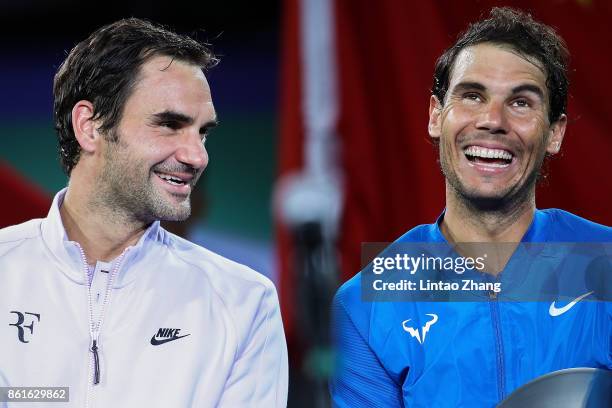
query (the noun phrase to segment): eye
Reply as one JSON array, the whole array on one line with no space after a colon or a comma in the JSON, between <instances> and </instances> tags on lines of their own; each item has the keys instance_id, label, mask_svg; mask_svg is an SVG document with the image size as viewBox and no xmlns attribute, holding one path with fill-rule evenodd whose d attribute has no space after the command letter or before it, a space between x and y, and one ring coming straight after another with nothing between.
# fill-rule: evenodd
<instances>
[{"instance_id":1,"label":"eye","mask_svg":"<svg viewBox=\"0 0 612 408\"><path fill-rule=\"evenodd\" d=\"M516 99L512 102L512 106L519 107L529 107L530 105L529 101L527 99L523 98L518 98L520 99Z\"/></svg>"},{"instance_id":2,"label":"eye","mask_svg":"<svg viewBox=\"0 0 612 408\"><path fill-rule=\"evenodd\" d=\"M180 127L180 123L175 121L162 121L164 122L160 122L160 126L168 128L172 130L178 130Z\"/></svg>"},{"instance_id":3,"label":"eye","mask_svg":"<svg viewBox=\"0 0 612 408\"><path fill-rule=\"evenodd\" d=\"M467 100L477 102L481 102L482 100L481 96L477 93L473 92L468 92L463 95L463 98Z\"/></svg>"}]
</instances>

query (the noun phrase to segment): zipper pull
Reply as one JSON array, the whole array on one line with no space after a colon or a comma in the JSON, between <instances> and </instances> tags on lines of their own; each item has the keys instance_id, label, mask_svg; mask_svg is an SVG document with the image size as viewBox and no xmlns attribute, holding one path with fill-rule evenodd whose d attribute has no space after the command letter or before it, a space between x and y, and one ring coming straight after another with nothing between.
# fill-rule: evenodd
<instances>
[{"instance_id":1,"label":"zipper pull","mask_svg":"<svg viewBox=\"0 0 612 408\"><path fill-rule=\"evenodd\" d=\"M99 359L97 341L95 338L92 343L91 351L93 352L94 360L94 373L93 384L95 385L99 384L100 380L100 374Z\"/></svg>"}]
</instances>

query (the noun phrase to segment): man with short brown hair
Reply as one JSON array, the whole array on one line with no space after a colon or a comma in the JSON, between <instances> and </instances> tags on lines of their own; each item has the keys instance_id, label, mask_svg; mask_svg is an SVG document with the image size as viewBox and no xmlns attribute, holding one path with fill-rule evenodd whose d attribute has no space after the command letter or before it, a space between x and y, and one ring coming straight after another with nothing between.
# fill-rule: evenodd
<instances>
[{"instance_id":1,"label":"man with short brown hair","mask_svg":"<svg viewBox=\"0 0 612 408\"><path fill-rule=\"evenodd\" d=\"M198 42L146 21L131 18L101 28L73 49L56 74L54 86L54 110L62 165L69 177L68 187L57 194L47 217L0 230L0 385L14 387L68 387L70 403L75 406L124 407L237 407L242 406L285 407L287 392L287 352L276 291L272 282L254 271L171 234L160 227L159 220L181 221L190 216L192 190L208 162L205 138L218 121L204 70L217 62L211 51Z\"/></svg>"},{"instance_id":2,"label":"man with short brown hair","mask_svg":"<svg viewBox=\"0 0 612 408\"><path fill-rule=\"evenodd\" d=\"M558 209L536 210L535 186L545 158L559 152L567 124L567 51L563 40L549 27L532 19L530 15L507 8L494 8L489 17L474 24L440 57L436 65L430 102L428 132L438 147L441 168L446 180L446 208L435 223L415 227L397 240L394 247L419 243L420 247L454 254L450 261L462 258L452 251L466 243L482 243L517 248L519 243L576 242L612 242L612 229ZM612 311L609 302L591 302L599 288L579 294L569 306L504 298L505 292L477 290L467 295L457 283L465 283L462 269L447 282L423 279L429 285L434 281L442 291L433 293L431 302L413 292L397 303L377 293L380 302L366 299L371 268L366 268L342 286L335 297L334 314L338 367L330 386L334 404L339 407L456 406L495 406L516 388L545 373L570 367L612 368L610 346ZM497 276L469 275L481 279L475 283L504 283L507 269ZM429 272L433 277L441 271L419 269L415 274L394 273L407 278ZM520 260L518 249L507 264ZM443 283L456 283L457 291L450 284L446 290ZM426 259L426 255L419 251L416 258ZM464 301L449 301L455 295Z\"/></svg>"}]
</instances>

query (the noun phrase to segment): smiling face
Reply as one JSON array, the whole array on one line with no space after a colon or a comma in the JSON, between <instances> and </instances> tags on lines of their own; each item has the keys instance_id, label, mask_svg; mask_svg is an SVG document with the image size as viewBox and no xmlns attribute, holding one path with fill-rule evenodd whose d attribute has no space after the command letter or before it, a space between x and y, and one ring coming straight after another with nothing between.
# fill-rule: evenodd
<instances>
[{"instance_id":1,"label":"smiling face","mask_svg":"<svg viewBox=\"0 0 612 408\"><path fill-rule=\"evenodd\" d=\"M141 221L166 220L177 221L186 219L190 214L190 193L208 162L208 157L204 144L207 131L217 123L208 83L199 67L164 56L156 56L147 61L141 68L138 81L126 102L121 120L115 132L117 141L104 140L101 169L97 183L100 197L111 209L125 213L131 218Z\"/></svg>"},{"instance_id":2,"label":"smiling face","mask_svg":"<svg viewBox=\"0 0 612 408\"><path fill-rule=\"evenodd\" d=\"M528 199L533 195L537 176L547 152L553 154L559 151L565 130L566 120L565 114L554 124L548 122L548 92L546 86L546 75L538 63L527 59L502 46L484 43L466 48L459 53L454 64L445 101L443 105L432 95L430 102L430 114L429 129L430 136L439 140L440 163L447 182L447 191L477 207L490 208L499 208L510 203Z\"/></svg>"}]
</instances>

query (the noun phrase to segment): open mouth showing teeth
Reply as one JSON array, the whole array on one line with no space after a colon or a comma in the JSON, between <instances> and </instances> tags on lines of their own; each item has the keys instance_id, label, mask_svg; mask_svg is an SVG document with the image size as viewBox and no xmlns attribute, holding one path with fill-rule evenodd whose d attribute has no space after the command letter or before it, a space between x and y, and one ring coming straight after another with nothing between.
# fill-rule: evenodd
<instances>
[{"instance_id":1,"label":"open mouth showing teeth","mask_svg":"<svg viewBox=\"0 0 612 408\"><path fill-rule=\"evenodd\" d=\"M492 149L475 146L469 146L464 151L465 156L469 161L474 163L485 164L496 167L506 167L512 162L513 156L510 152L502 149Z\"/></svg>"},{"instance_id":2,"label":"open mouth showing teeth","mask_svg":"<svg viewBox=\"0 0 612 408\"><path fill-rule=\"evenodd\" d=\"M163 180L172 185L182 185L186 184L186 182L179 178L164 174L160 173L156 173L158 177L159 177Z\"/></svg>"}]
</instances>

